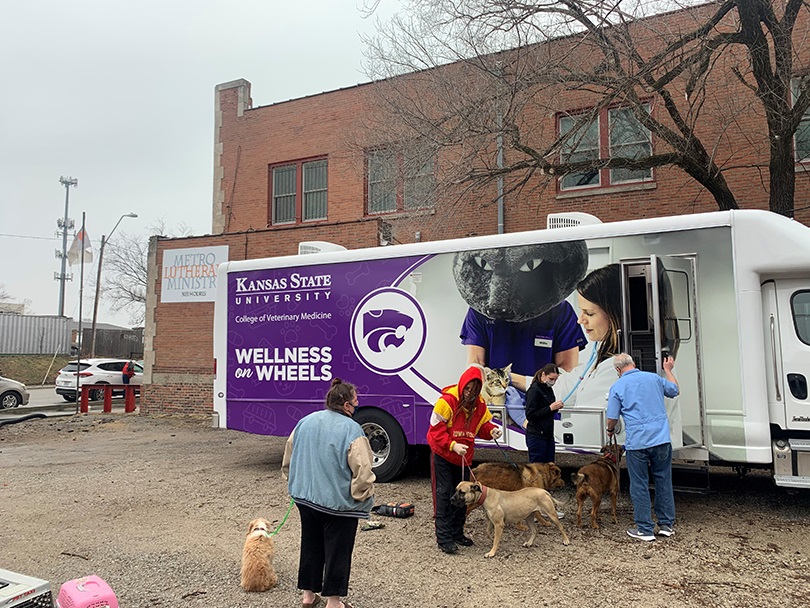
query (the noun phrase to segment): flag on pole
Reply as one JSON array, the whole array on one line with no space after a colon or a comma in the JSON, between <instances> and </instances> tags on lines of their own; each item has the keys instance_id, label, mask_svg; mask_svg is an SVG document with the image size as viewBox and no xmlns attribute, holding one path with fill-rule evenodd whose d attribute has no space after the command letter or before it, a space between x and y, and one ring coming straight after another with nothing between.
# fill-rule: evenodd
<instances>
[{"instance_id":1,"label":"flag on pole","mask_svg":"<svg viewBox=\"0 0 810 608\"><path fill-rule=\"evenodd\" d=\"M72 244L67 253L67 259L70 266L83 263L92 263L93 257L91 242L86 230L83 227L75 236ZM82 259L82 250L84 250L84 255Z\"/></svg>"}]
</instances>

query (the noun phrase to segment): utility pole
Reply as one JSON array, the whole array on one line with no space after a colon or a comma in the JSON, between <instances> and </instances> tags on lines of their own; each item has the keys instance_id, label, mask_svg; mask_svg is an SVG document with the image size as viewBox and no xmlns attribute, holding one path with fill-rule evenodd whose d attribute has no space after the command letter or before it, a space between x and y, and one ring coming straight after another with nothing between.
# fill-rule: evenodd
<instances>
[{"instance_id":1,"label":"utility pole","mask_svg":"<svg viewBox=\"0 0 810 608\"><path fill-rule=\"evenodd\" d=\"M58 312L59 316L64 316L65 287L65 283L67 279L66 271L67 253L67 242L68 230L73 228L73 222L68 218L69 202L69 190L71 186L77 187L78 183L78 179L61 176L59 181L66 189L65 201L64 218L57 222L58 227L62 229L62 250L60 256L58 251L57 253L61 259L61 272L57 276L55 273L55 280L60 280L59 299L59 305Z\"/></svg>"},{"instance_id":2,"label":"utility pole","mask_svg":"<svg viewBox=\"0 0 810 608\"><path fill-rule=\"evenodd\" d=\"M122 215L109 234L106 238L102 234L98 258L98 263L96 284L91 335L90 359L95 357L97 318L102 272L103 255L106 243L107 244L120 223L125 218L138 218L137 214L131 213Z\"/></svg>"}]
</instances>

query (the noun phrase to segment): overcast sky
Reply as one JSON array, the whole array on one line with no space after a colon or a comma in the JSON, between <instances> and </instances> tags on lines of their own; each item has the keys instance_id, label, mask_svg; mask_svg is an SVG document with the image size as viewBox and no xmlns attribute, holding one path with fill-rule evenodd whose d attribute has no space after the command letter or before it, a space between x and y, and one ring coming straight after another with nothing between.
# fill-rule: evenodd
<instances>
[{"instance_id":1,"label":"overcast sky","mask_svg":"<svg viewBox=\"0 0 810 608\"><path fill-rule=\"evenodd\" d=\"M360 33L373 34L375 20L362 18L363 0L305 0L297 3L274 0L142 0L138 2L115 0L29 0L25 2L0 1L0 72L4 86L0 106L0 282L16 301L31 300L31 313L53 315L59 312L59 282L52 277L61 270L53 251L61 248L61 238L56 238L57 220L64 215L65 191L59 176L78 178L78 187L70 189L69 215L79 229L83 211L94 251L124 213L137 212L138 219L124 218L111 240L123 233L150 235L148 227L161 219L170 230L184 224L195 234L210 234L212 213L214 86L241 77L251 82L254 107L365 82ZM65 314L78 319L79 267L68 268L75 280L66 284ZM85 264L84 319L92 318L93 293L92 280L98 267ZM128 315L111 313L102 298L98 321L128 326ZM383 0L376 16L386 17L397 8L396 0Z\"/></svg>"}]
</instances>

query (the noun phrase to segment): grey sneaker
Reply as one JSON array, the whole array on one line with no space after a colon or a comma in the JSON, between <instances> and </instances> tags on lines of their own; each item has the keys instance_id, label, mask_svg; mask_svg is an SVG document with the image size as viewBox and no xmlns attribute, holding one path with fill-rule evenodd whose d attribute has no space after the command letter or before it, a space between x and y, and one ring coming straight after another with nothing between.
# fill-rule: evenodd
<instances>
[{"instance_id":1,"label":"grey sneaker","mask_svg":"<svg viewBox=\"0 0 810 608\"><path fill-rule=\"evenodd\" d=\"M563 519L566 513L558 511L556 512L558 519Z\"/></svg>"},{"instance_id":2,"label":"grey sneaker","mask_svg":"<svg viewBox=\"0 0 810 608\"><path fill-rule=\"evenodd\" d=\"M637 527L627 529L627 535L633 538L642 541L649 542L655 540L655 535L651 533L647 534L639 531Z\"/></svg>"},{"instance_id":3,"label":"grey sneaker","mask_svg":"<svg viewBox=\"0 0 810 608\"><path fill-rule=\"evenodd\" d=\"M659 525L658 535L666 537L672 537L675 533L674 529L671 526L663 524L665 525Z\"/></svg>"}]
</instances>

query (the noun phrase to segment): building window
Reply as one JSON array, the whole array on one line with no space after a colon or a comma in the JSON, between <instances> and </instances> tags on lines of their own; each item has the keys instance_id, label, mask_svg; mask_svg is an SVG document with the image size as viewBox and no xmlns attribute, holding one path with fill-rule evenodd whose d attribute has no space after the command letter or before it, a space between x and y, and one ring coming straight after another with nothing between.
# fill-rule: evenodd
<instances>
[{"instance_id":1,"label":"building window","mask_svg":"<svg viewBox=\"0 0 810 608\"><path fill-rule=\"evenodd\" d=\"M577 125L577 118L565 116L560 118L560 136L570 135L565 139L563 150L563 161L568 162L577 162L595 160L599 158L599 119L582 125ZM568 174L561 179L561 189L570 189L600 185L600 177L598 168L579 173Z\"/></svg>"},{"instance_id":2,"label":"building window","mask_svg":"<svg viewBox=\"0 0 810 608\"><path fill-rule=\"evenodd\" d=\"M327 218L327 184L328 164L326 158L271 166L271 221L272 225L294 223L301 221L323 220Z\"/></svg>"},{"instance_id":3,"label":"building window","mask_svg":"<svg viewBox=\"0 0 810 608\"><path fill-rule=\"evenodd\" d=\"M422 150L414 150L403 153L404 182L403 187L403 207L408 210L433 207L435 199L435 180L434 176L435 154L426 152Z\"/></svg>"},{"instance_id":4,"label":"building window","mask_svg":"<svg viewBox=\"0 0 810 608\"><path fill-rule=\"evenodd\" d=\"M794 135L794 142L795 158L796 162L810 162L810 109L803 116L797 129ZM799 95L799 87L801 84L801 79L794 79L792 82L792 92L794 104Z\"/></svg>"},{"instance_id":5,"label":"building window","mask_svg":"<svg viewBox=\"0 0 810 608\"><path fill-rule=\"evenodd\" d=\"M380 148L369 151L367 155L367 209L369 214L375 214L429 208L435 206L435 166L436 158L435 151L431 147L416 146L403 151L397 151L391 148Z\"/></svg>"},{"instance_id":6,"label":"building window","mask_svg":"<svg viewBox=\"0 0 810 608\"><path fill-rule=\"evenodd\" d=\"M561 162L582 162L606 157L643 158L652 154L651 133L635 117L631 108L603 108L594 119L586 122L582 121L581 117L566 115L560 116L558 123L560 136L564 138ZM559 180L560 190L570 190L648 181L653 179L652 169L603 169L593 168L585 171L566 175Z\"/></svg>"},{"instance_id":7,"label":"building window","mask_svg":"<svg viewBox=\"0 0 810 608\"><path fill-rule=\"evenodd\" d=\"M369 152L368 157L368 213L383 213L397 210L397 155L386 149L380 149Z\"/></svg>"},{"instance_id":8,"label":"building window","mask_svg":"<svg viewBox=\"0 0 810 608\"><path fill-rule=\"evenodd\" d=\"M327 160L320 160L303 164L303 216L303 221L327 219Z\"/></svg>"},{"instance_id":9,"label":"building window","mask_svg":"<svg viewBox=\"0 0 810 608\"><path fill-rule=\"evenodd\" d=\"M652 156L651 134L635 117L631 109L627 108L616 108L608 110L609 122L610 158L618 157L635 159ZM635 170L619 168L610 170L610 182L613 184L644 181L652 180L652 168Z\"/></svg>"}]
</instances>

